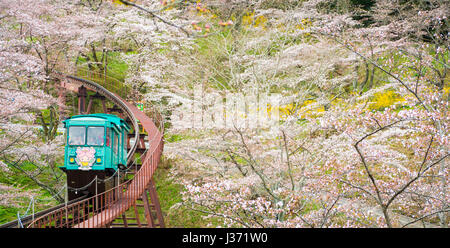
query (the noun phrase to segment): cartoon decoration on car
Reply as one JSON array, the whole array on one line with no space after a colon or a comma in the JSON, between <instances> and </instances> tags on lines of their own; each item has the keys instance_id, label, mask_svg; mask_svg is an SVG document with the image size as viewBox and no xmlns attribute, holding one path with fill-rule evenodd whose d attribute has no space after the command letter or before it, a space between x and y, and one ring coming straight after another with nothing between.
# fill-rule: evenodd
<instances>
[{"instance_id":1,"label":"cartoon decoration on car","mask_svg":"<svg viewBox=\"0 0 450 248\"><path fill-rule=\"evenodd\" d=\"M96 152L94 148L92 147L78 147L76 151L76 155L77 153L75 160L79 167L78 169L83 170L90 170L95 161L95 154Z\"/></svg>"}]
</instances>

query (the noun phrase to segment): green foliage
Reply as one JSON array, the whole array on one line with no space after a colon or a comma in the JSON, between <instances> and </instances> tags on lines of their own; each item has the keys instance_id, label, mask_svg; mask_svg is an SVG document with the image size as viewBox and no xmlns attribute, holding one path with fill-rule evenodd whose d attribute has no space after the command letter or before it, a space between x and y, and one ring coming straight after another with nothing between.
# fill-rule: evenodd
<instances>
[{"instance_id":1,"label":"green foliage","mask_svg":"<svg viewBox=\"0 0 450 248\"><path fill-rule=\"evenodd\" d=\"M374 5L376 1L374 0L329 0L331 1L326 1L322 2L318 5L318 9L323 11L324 12L328 13L332 12L343 13L348 13L356 10L359 8L366 10L370 10L370 8Z\"/></svg>"},{"instance_id":2,"label":"green foliage","mask_svg":"<svg viewBox=\"0 0 450 248\"><path fill-rule=\"evenodd\" d=\"M261 8L264 9L277 8L275 9L287 10L295 8L301 5L306 0L263 0L261 4Z\"/></svg>"},{"instance_id":3,"label":"green foliage","mask_svg":"<svg viewBox=\"0 0 450 248\"><path fill-rule=\"evenodd\" d=\"M35 197L35 212L43 210L58 203L47 190L45 191L38 187L32 179L26 176L17 169L13 167L10 167L8 172L4 172L0 173L0 183L14 187L21 192L31 192ZM27 209L31 199L27 197L21 196L20 192L14 200L15 207L11 204L4 206L0 205L0 224L8 222L17 219L17 213L23 215ZM36 168L30 161L22 161L19 166L23 170L30 173ZM49 177L49 172L42 172L42 178Z\"/></svg>"},{"instance_id":4,"label":"green foliage","mask_svg":"<svg viewBox=\"0 0 450 248\"><path fill-rule=\"evenodd\" d=\"M58 108L56 105L52 105L47 108L48 109L38 110L36 111L37 118L41 125L42 129L39 130L39 135L45 143L54 140L57 135L58 135L57 130L57 129L59 125L59 115Z\"/></svg>"},{"instance_id":5,"label":"green foliage","mask_svg":"<svg viewBox=\"0 0 450 248\"><path fill-rule=\"evenodd\" d=\"M191 138L192 137L188 137L181 134L172 134L166 133L165 136L165 141L170 143L173 142L177 142L183 140L187 138Z\"/></svg>"},{"instance_id":6,"label":"green foliage","mask_svg":"<svg viewBox=\"0 0 450 248\"><path fill-rule=\"evenodd\" d=\"M121 58L121 54L118 52L108 52L107 74L108 75L118 79L119 80L124 81L125 78L127 73L128 67L128 66Z\"/></svg>"},{"instance_id":7,"label":"green foliage","mask_svg":"<svg viewBox=\"0 0 450 248\"><path fill-rule=\"evenodd\" d=\"M89 62L93 62L103 57L103 60L98 62L101 63L97 67L89 66L91 70L104 74L104 66L105 62L107 64L106 71L106 75L117 79L124 82L128 69L128 65L122 60L121 56L121 52L111 51L106 52L108 53L102 54L104 53L96 50L95 57L93 52L92 52L82 57L79 57L77 63L80 64L84 64Z\"/></svg>"},{"instance_id":8,"label":"green foliage","mask_svg":"<svg viewBox=\"0 0 450 248\"><path fill-rule=\"evenodd\" d=\"M158 168L155 172L154 177L156 188L164 218L166 227L184 227L189 228L206 227L209 222L205 221L202 217L207 215L190 209L180 203L183 203L182 194L184 187L181 183L170 177L170 171L173 165L174 161L173 161L162 156L161 161ZM174 206L178 204L178 206Z\"/></svg>"},{"instance_id":9,"label":"green foliage","mask_svg":"<svg viewBox=\"0 0 450 248\"><path fill-rule=\"evenodd\" d=\"M352 18L355 20L359 20L362 22L363 26L367 26L375 22L371 15L366 14L366 11L369 11L376 2L375 0L331 0L329 1L325 1L318 4L318 10L325 13L337 13L342 14L349 13L353 13Z\"/></svg>"},{"instance_id":10,"label":"green foliage","mask_svg":"<svg viewBox=\"0 0 450 248\"><path fill-rule=\"evenodd\" d=\"M0 182L1 184L12 185L20 186L25 185L31 185L34 183L33 182L30 178L23 175L19 173L13 173L18 171L19 170L13 167L9 167L10 172L4 172L0 173ZM19 166L25 171L32 171L32 170L34 166L28 161L23 161Z\"/></svg>"},{"instance_id":11,"label":"green foliage","mask_svg":"<svg viewBox=\"0 0 450 248\"><path fill-rule=\"evenodd\" d=\"M1 206L0 204L0 223L4 223L12 221L16 219L17 219L17 212L21 210L20 209L15 207L11 207Z\"/></svg>"},{"instance_id":12,"label":"green foliage","mask_svg":"<svg viewBox=\"0 0 450 248\"><path fill-rule=\"evenodd\" d=\"M211 36L204 38L200 38L195 41L197 46L194 57L198 58L198 61L211 70L208 74L208 82L211 87L221 90L232 90L232 86L228 85L231 77L231 69L229 65L229 54L232 54L235 47L237 37L229 29L223 31L218 35ZM195 74L197 76L201 76L204 71L203 65L197 69L203 71ZM198 79L202 80L204 79L200 78Z\"/></svg>"}]
</instances>

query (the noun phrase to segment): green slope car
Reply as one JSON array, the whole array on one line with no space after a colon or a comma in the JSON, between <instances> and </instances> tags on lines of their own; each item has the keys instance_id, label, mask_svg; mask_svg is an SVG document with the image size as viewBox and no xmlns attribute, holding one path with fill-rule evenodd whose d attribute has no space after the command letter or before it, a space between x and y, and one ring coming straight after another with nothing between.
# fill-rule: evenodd
<instances>
[{"instance_id":1,"label":"green slope car","mask_svg":"<svg viewBox=\"0 0 450 248\"><path fill-rule=\"evenodd\" d=\"M59 167L67 173L67 180L68 186L74 189L87 184L96 177L103 180L114 175L118 169L120 165L126 166L127 162L127 135L131 128L124 120L115 115L109 114L91 114L87 115L76 115L63 121L66 132L66 138L64 166ZM69 200L78 196L69 194Z\"/></svg>"}]
</instances>

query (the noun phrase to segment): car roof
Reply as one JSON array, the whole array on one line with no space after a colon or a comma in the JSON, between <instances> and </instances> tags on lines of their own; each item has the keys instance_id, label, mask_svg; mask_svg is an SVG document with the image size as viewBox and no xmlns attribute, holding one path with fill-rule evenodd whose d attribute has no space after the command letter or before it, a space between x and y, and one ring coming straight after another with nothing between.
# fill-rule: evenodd
<instances>
[{"instance_id":1,"label":"car roof","mask_svg":"<svg viewBox=\"0 0 450 248\"><path fill-rule=\"evenodd\" d=\"M73 121L77 124L82 124L89 125L89 123L95 124L94 123L98 124L106 122L110 122L114 124L118 127L124 128L128 130L127 131L131 129L131 127L124 120L120 118L116 115L110 114L99 113L95 114L81 115L76 115L69 118L63 121L63 123L68 124L72 122ZM88 121L88 123L85 122Z\"/></svg>"}]
</instances>

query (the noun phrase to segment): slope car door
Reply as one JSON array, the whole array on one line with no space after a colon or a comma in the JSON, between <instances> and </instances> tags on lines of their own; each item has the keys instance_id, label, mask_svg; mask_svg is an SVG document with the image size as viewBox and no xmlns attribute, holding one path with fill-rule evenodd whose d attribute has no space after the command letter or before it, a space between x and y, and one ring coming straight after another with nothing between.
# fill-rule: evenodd
<instances>
[{"instance_id":1,"label":"slope car door","mask_svg":"<svg viewBox=\"0 0 450 248\"><path fill-rule=\"evenodd\" d=\"M113 128L113 151L112 155L113 159L112 158L113 168L117 168L116 167L118 163L118 152L119 144L118 137L118 133Z\"/></svg>"}]
</instances>

